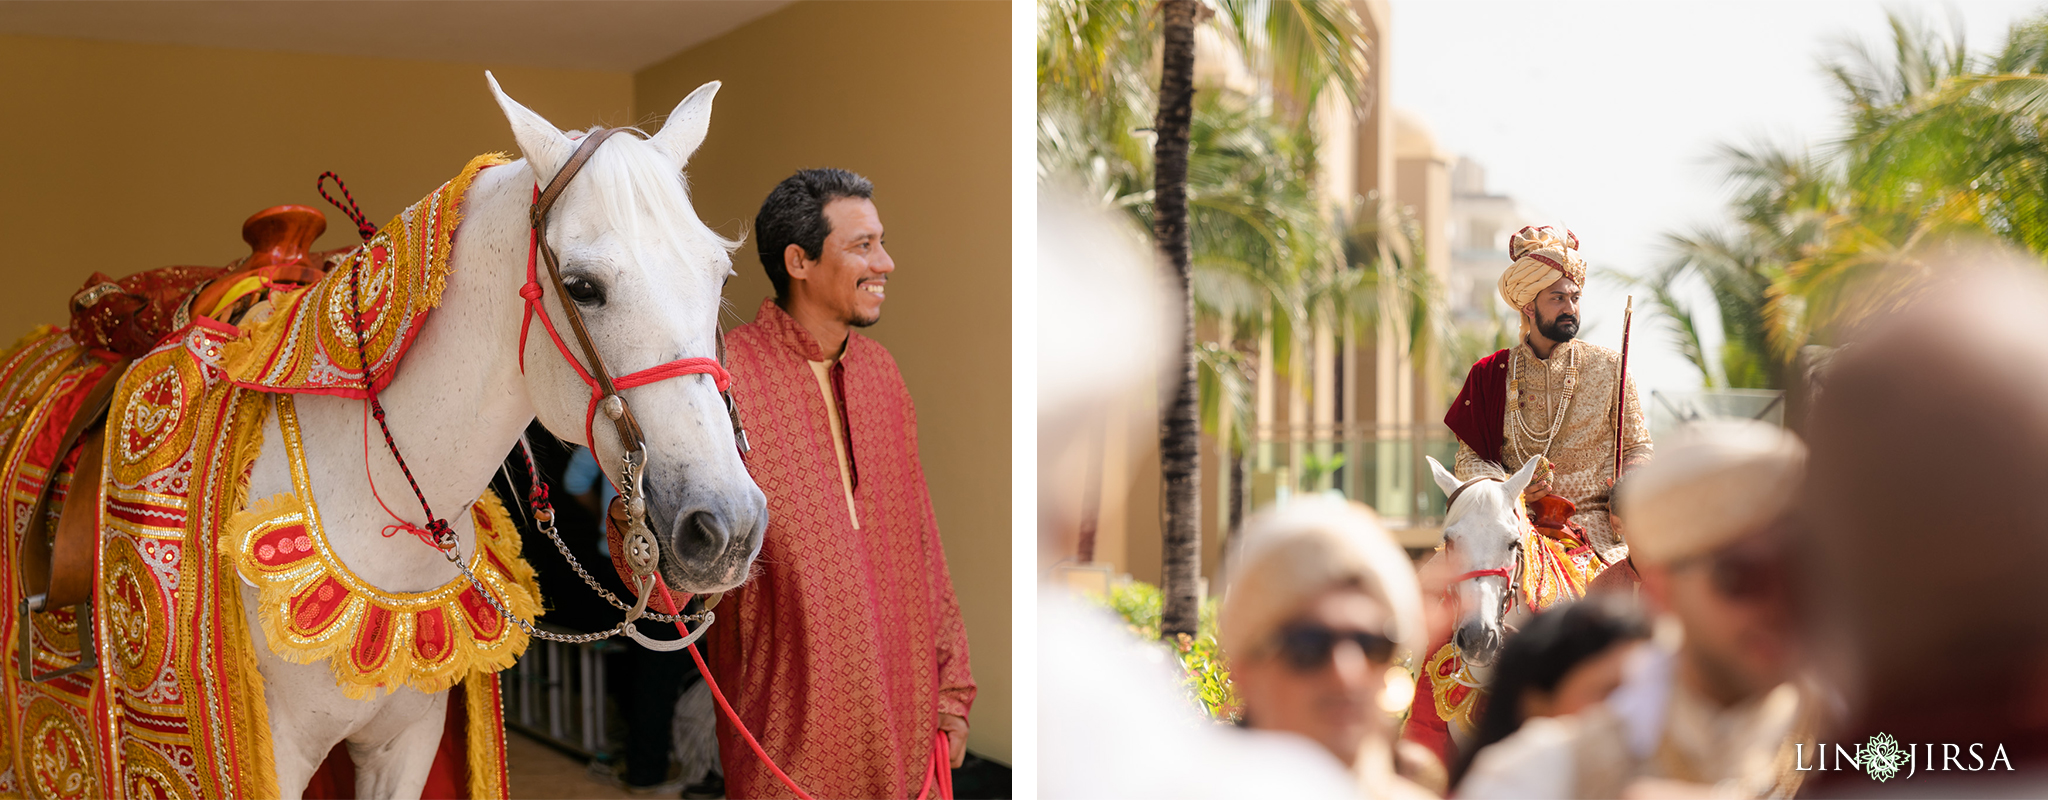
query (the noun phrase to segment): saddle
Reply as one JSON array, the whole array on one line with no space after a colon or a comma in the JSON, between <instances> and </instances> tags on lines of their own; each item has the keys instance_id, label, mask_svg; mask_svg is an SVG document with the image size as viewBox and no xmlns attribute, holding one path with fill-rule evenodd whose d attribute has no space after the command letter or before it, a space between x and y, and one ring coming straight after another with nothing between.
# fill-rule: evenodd
<instances>
[{"instance_id":1,"label":"saddle","mask_svg":"<svg viewBox=\"0 0 2048 800\"><path fill-rule=\"evenodd\" d=\"M51 476L40 488L17 561L29 611L47 611L87 602L93 593L93 560L99 528L97 487L103 474L104 430L114 390L129 363L201 317L234 324L272 290L314 283L325 274L329 258L346 250L311 252L309 247L326 229L324 214L297 204L264 209L244 221L242 235L252 254L224 267L170 266L115 279L96 271L71 299L71 338L87 352L82 356L108 363L97 379L85 387L67 413L52 413L46 426L64 426ZM56 478L69 463L69 482Z\"/></svg>"}]
</instances>

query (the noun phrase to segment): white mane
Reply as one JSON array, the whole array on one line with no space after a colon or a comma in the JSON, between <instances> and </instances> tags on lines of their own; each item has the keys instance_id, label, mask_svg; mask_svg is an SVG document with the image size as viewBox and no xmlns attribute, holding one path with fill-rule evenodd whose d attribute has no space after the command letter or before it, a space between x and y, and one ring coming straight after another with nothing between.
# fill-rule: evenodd
<instances>
[{"instance_id":1,"label":"white mane","mask_svg":"<svg viewBox=\"0 0 2048 800\"><path fill-rule=\"evenodd\" d=\"M610 225L632 240L656 239L679 246L674 255L680 259L708 255L681 251L684 243L708 242L721 249L720 255L729 263L731 254L741 244L741 240L723 238L702 221L693 208L684 174L676 170L674 162L643 138L645 133L633 128L640 136L614 136L585 165L583 173L593 189L594 207ZM649 221L664 230L688 232L686 236L642 237L641 225ZM571 132L570 136L580 136L587 132Z\"/></svg>"}]
</instances>

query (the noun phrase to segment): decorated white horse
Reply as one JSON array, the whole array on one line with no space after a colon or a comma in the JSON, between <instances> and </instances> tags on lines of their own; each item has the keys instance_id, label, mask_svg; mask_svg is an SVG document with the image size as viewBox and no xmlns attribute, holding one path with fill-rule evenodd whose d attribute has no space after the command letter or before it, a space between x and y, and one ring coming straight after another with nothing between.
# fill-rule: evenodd
<instances>
[{"instance_id":1,"label":"decorated white horse","mask_svg":"<svg viewBox=\"0 0 2048 800\"><path fill-rule=\"evenodd\" d=\"M496 675L525 648L540 601L507 513L487 485L535 418L563 440L591 446L622 495L612 510L616 561L641 592L718 593L745 580L767 524L765 500L740 461L745 439L728 405L717 318L733 245L704 226L690 204L681 170L706 134L716 82L691 93L654 137L566 134L489 83L525 159L483 156L355 249L326 258L327 275L302 289L279 285L275 273L192 283L160 342L125 356L106 330L133 329L166 277L105 283L73 298L82 327L38 330L0 357L0 478L7 487L6 572L25 574L4 614L10 647L0 793L40 796L298 797L338 743L347 745L358 797L416 797L437 773L472 797L505 795ZM67 588L66 560L85 565L86 589Z\"/></svg>"},{"instance_id":2,"label":"decorated white horse","mask_svg":"<svg viewBox=\"0 0 2048 800\"><path fill-rule=\"evenodd\" d=\"M1528 615L1557 603L1582 597L1604 566L1588 545L1563 528L1540 527L1530 519L1522 494L1544 461L1533 457L1507 479L1479 478L1461 482L1433 458L1427 458L1434 480L1447 497L1444 538L1436 566L1450 574L1451 583L1441 601L1454 608L1456 624L1448 641L1432 642L1432 651L1420 671L1412 714L1403 735L1431 747L1449 765L1457 748L1464 747L1476 730L1489 672L1506 638ZM1568 507L1553 515L1560 521L1570 516Z\"/></svg>"}]
</instances>

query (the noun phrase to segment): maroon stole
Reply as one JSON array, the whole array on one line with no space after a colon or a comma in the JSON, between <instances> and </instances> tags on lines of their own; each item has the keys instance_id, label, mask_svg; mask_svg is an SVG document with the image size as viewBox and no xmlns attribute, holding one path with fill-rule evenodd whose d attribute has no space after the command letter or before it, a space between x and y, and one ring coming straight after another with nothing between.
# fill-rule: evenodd
<instances>
[{"instance_id":1,"label":"maroon stole","mask_svg":"<svg viewBox=\"0 0 2048 800\"><path fill-rule=\"evenodd\" d=\"M1505 466L1502 456L1510 350L1503 349L1481 359L1472 366L1460 392L1445 415L1444 422L1462 442L1472 449L1481 459Z\"/></svg>"}]
</instances>

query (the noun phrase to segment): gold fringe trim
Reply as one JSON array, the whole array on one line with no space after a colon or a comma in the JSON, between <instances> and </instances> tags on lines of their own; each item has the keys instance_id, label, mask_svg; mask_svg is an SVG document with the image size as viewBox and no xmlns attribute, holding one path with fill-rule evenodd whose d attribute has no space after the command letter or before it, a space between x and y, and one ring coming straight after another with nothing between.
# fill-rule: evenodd
<instances>
[{"instance_id":1,"label":"gold fringe trim","mask_svg":"<svg viewBox=\"0 0 2048 800\"><path fill-rule=\"evenodd\" d=\"M528 645L529 637L519 626L490 612L500 628L496 639L482 642L459 598L471 585L462 575L431 591L416 593L385 592L363 580L338 559L329 546L316 508L311 505L296 416L289 396L277 397L280 424L293 474L295 493L259 500L230 521L221 548L232 553L241 576L259 590L258 613L270 650L290 662L305 664L327 659L347 697L361 699L373 698L378 690L407 686L429 693L444 691L467 676L491 674L511 666ZM541 612L535 570L520 557L520 540L507 512L493 493L487 491L470 509L477 547L469 566L481 582L481 590L499 598L512 613L529 623ZM320 631L300 632L288 620L292 600L332 578L347 592L331 622ZM259 561L255 551L259 538L285 525L304 525L313 554L270 567ZM360 668L353 655L361 623L372 608L387 611L391 629L376 667ZM416 653L415 613L439 609L448 628L447 653L430 662ZM394 540L391 547L411 546L410 541ZM494 558L511 572L504 575L493 563Z\"/></svg>"},{"instance_id":2,"label":"gold fringe trim","mask_svg":"<svg viewBox=\"0 0 2048 800\"><path fill-rule=\"evenodd\" d=\"M235 657L223 660L236 673L230 678L240 689L235 730L243 739L243 757L239 761L239 785L249 797L279 797L272 740L268 719L265 681L261 675L242 600L241 585L228 577L236 574L235 561L225 553L217 565L219 601L226 627L225 646L239 650ZM240 432L241 441L237 442L230 461L234 482L221 508L238 508L246 501L251 477L251 468L260 455L263 441L262 428L270 407L269 397L249 391L237 402L235 430Z\"/></svg>"},{"instance_id":3,"label":"gold fringe trim","mask_svg":"<svg viewBox=\"0 0 2048 800\"><path fill-rule=\"evenodd\" d=\"M229 529L242 576L259 587L258 615L270 650L287 661L304 664L327 659L347 697L369 700L381 689L405 685L429 693L444 691L469 675L494 673L511 666L528 645L528 635L515 624L501 620L502 632L496 641L481 643L457 597L469 587L468 579L460 576L436 590L420 593L391 593L375 589L338 562L322 540L314 564L280 573L259 570L249 547L274 519L302 515L317 526L317 512L306 508L295 495L280 495L258 503L252 510L236 517ZM484 590L498 597L514 614L529 622L540 612L532 569L519 561L510 580L496 571L480 550L470 563ZM344 608L326 630L309 635L293 630L288 621L291 598L331 577L349 589ZM389 612L392 627L379 667L360 669L352 655L360 624L372 606ZM436 661L423 660L415 653L414 613L439 607L450 630L447 655ZM499 542L481 536L480 547L489 548L510 565L519 555ZM502 506L489 496L477 502L483 512L510 526Z\"/></svg>"},{"instance_id":4,"label":"gold fringe trim","mask_svg":"<svg viewBox=\"0 0 2048 800\"><path fill-rule=\"evenodd\" d=\"M446 203L449 235L435 242L431 262L434 268L429 272L425 298L429 308L438 308L448 275L453 266L448 262L453 250L454 232L462 221L465 195L478 173L483 169L508 163L513 159L508 153L492 152L477 156L467 162L457 176L446 184L442 191L442 202ZM387 229L405 231L401 217L394 217L387 225Z\"/></svg>"},{"instance_id":5,"label":"gold fringe trim","mask_svg":"<svg viewBox=\"0 0 2048 800\"><path fill-rule=\"evenodd\" d=\"M494 674L473 673L462 681L466 710L466 731L469 795L473 800L509 798L508 788L503 780L505 764L502 716L502 701L498 679Z\"/></svg>"}]
</instances>

